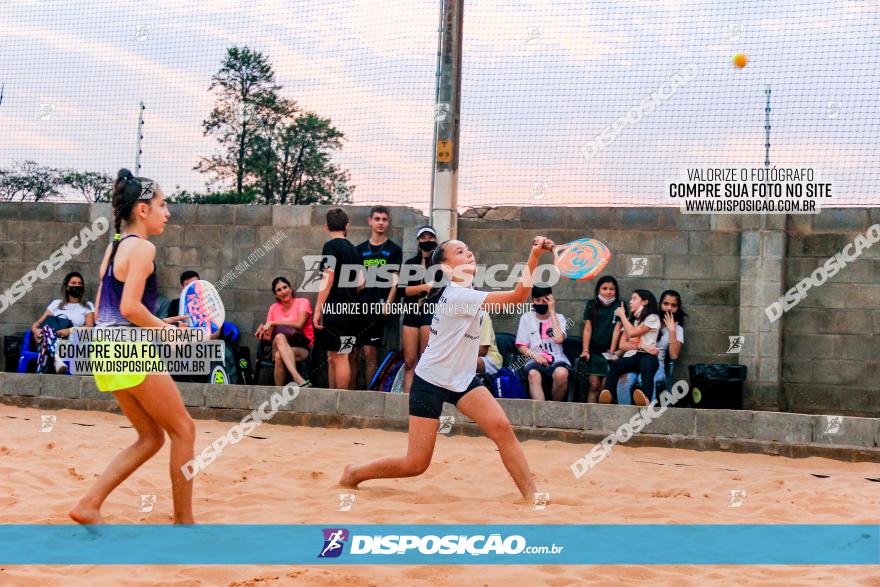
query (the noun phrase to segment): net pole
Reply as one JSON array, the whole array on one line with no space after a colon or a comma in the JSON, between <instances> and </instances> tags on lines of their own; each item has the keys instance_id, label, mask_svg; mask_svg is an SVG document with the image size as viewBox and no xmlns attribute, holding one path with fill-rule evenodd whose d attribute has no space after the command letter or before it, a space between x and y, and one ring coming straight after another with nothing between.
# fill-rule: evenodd
<instances>
[{"instance_id":1,"label":"net pole","mask_svg":"<svg viewBox=\"0 0 880 587\"><path fill-rule=\"evenodd\" d=\"M436 109L437 114L432 195L431 221L441 241L455 238L457 231L457 192L459 137L460 90L461 80L463 4L463 0L444 0L442 8L442 33L439 88Z\"/></svg>"}]
</instances>

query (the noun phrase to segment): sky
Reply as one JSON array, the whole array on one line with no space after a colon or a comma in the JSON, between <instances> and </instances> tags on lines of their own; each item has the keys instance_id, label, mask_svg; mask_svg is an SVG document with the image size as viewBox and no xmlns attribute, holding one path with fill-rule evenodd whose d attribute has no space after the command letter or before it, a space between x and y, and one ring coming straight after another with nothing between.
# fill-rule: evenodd
<instances>
[{"instance_id":1,"label":"sky","mask_svg":"<svg viewBox=\"0 0 880 587\"><path fill-rule=\"evenodd\" d=\"M781 167L814 168L817 179L833 182L836 204L877 205L880 182L880 66L880 4L877 0L693 2L678 0L591 2L568 0L465 0L460 151L458 186L459 205L669 205L668 185L694 167L763 167L766 88L771 88L771 164ZM203 136L201 124L212 108L210 80L231 45L245 45L267 54L286 97L332 121L347 137L335 161L352 172L355 202L427 206L431 183L439 1L154 0L150 1L17 0L0 4L0 83L5 89L0 111L0 167L31 159L48 166L112 172L134 164L139 102L146 103L142 172L167 187L204 191L207 178L192 168L217 148L214 139ZM610 144L588 160L582 150L594 137L683 70L697 73L639 121L626 123ZM751 59L744 69L734 68L730 58L741 50Z\"/></svg>"}]
</instances>

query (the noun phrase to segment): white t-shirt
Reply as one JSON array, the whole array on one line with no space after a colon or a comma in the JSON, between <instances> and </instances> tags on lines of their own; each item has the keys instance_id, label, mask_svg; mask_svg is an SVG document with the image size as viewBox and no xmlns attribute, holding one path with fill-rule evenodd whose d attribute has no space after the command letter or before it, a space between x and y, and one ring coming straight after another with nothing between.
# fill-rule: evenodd
<instances>
[{"instance_id":1,"label":"white t-shirt","mask_svg":"<svg viewBox=\"0 0 880 587\"><path fill-rule=\"evenodd\" d=\"M639 346L642 348L646 348L656 343L661 325L660 317L656 314L651 314L644 322L634 325L637 326L647 326L651 328L647 333L642 334L640 338L641 342ZM634 355L639 351L635 350L631 350L624 353L624 357L629 357Z\"/></svg>"},{"instance_id":2,"label":"white t-shirt","mask_svg":"<svg viewBox=\"0 0 880 587\"><path fill-rule=\"evenodd\" d=\"M476 374L476 364L479 353L481 324L481 306L489 293L450 283L446 288L438 301L432 321L428 344L417 364L415 374L429 383L454 392L464 392Z\"/></svg>"},{"instance_id":3,"label":"white t-shirt","mask_svg":"<svg viewBox=\"0 0 880 587\"><path fill-rule=\"evenodd\" d=\"M85 305L78 303L67 303L62 309L62 299L57 299L50 303L47 309L52 316L59 317L66 317L73 323L74 327L80 327L85 325L86 321L86 314L95 312L93 303L87 301Z\"/></svg>"},{"instance_id":4,"label":"white t-shirt","mask_svg":"<svg viewBox=\"0 0 880 587\"><path fill-rule=\"evenodd\" d=\"M553 323L551 319L539 320L535 312L531 311L522 315L520 319L516 337L516 345L524 345L533 351L542 353L550 363L559 362L570 364L563 351L563 346L552 339L551 334ZM566 320L563 314L556 313L557 319L564 336L566 335L565 326Z\"/></svg>"},{"instance_id":5,"label":"white t-shirt","mask_svg":"<svg viewBox=\"0 0 880 587\"><path fill-rule=\"evenodd\" d=\"M663 332L662 337L657 345L658 351L659 351L658 358L660 365L664 365L664 361L670 341L668 330L666 326L662 327ZM684 342L684 331L682 325L676 325L676 340L683 344Z\"/></svg>"}]
</instances>

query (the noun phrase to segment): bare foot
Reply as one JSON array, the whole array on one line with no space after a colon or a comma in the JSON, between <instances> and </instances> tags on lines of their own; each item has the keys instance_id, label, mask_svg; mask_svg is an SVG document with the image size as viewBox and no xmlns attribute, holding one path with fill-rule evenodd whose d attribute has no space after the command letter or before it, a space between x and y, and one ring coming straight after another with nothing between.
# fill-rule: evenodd
<instances>
[{"instance_id":1,"label":"bare foot","mask_svg":"<svg viewBox=\"0 0 880 587\"><path fill-rule=\"evenodd\" d=\"M105 524L105 521L97 508L89 508L78 504L70 510L68 515L77 523L85 525L90 525Z\"/></svg>"},{"instance_id":2,"label":"bare foot","mask_svg":"<svg viewBox=\"0 0 880 587\"><path fill-rule=\"evenodd\" d=\"M348 488L357 489L358 483L354 481L354 477L353 472L354 466L350 464L345 467L342 477L337 485Z\"/></svg>"}]
</instances>

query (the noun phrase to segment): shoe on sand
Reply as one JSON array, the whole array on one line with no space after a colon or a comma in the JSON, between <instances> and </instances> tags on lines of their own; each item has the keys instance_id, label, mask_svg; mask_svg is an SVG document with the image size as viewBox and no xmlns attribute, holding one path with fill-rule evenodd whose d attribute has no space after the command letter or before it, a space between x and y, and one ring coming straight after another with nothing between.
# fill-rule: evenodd
<instances>
[{"instance_id":1,"label":"shoe on sand","mask_svg":"<svg viewBox=\"0 0 880 587\"><path fill-rule=\"evenodd\" d=\"M633 400L635 405L642 406L648 406L649 403L647 398L643 392L639 389L635 389L632 394Z\"/></svg>"},{"instance_id":2,"label":"shoe on sand","mask_svg":"<svg viewBox=\"0 0 880 587\"><path fill-rule=\"evenodd\" d=\"M606 389L601 391L599 395L598 400L600 404L611 404L612 398L611 392Z\"/></svg>"}]
</instances>

